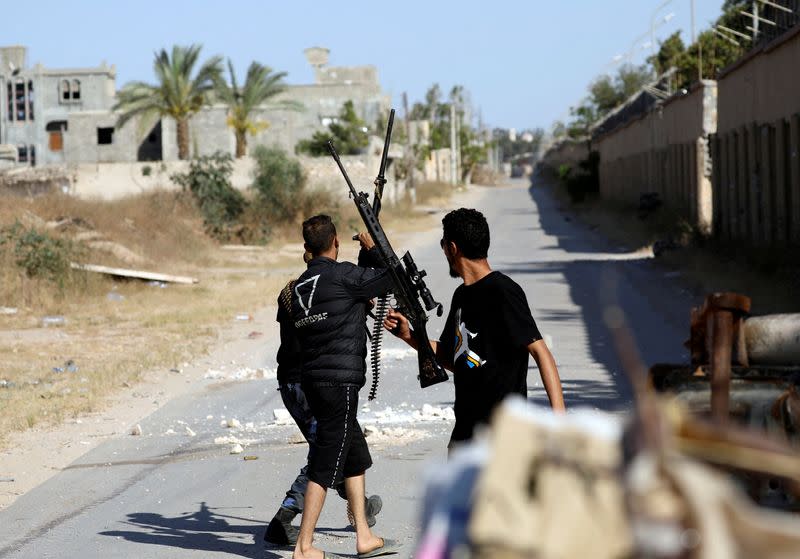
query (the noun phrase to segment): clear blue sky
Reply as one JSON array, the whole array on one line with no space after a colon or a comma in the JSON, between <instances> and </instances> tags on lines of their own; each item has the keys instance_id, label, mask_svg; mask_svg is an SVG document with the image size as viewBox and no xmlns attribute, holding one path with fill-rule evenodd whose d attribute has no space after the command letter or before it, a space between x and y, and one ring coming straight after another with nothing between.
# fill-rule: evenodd
<instances>
[{"instance_id":1,"label":"clear blue sky","mask_svg":"<svg viewBox=\"0 0 800 559\"><path fill-rule=\"evenodd\" d=\"M219 54L230 57L241 74L252 59L288 73L288 83L310 83L313 75L301 51L310 45L330 48L332 65L376 64L383 88L392 94L398 107L403 90L408 92L410 101L421 99L429 85L437 81L446 92L453 84L464 84L487 125L518 128L548 127L582 97L590 80L604 70L615 55L626 52L636 37L649 31L651 14L664 0L491 0L374 2L347 0L316 2L305 0L72 0L42 0L35 2L2 2L3 43L28 45L28 64L40 62L49 67L95 66L104 60L117 65L117 87L132 79L152 80L153 51L176 44L202 43L204 55ZM689 42L690 0L673 0L659 15L675 14L656 34L660 39L681 28L685 42ZM718 15L722 0L695 0L697 29L704 29ZM635 61L641 61L646 53L639 47Z\"/></svg>"}]
</instances>

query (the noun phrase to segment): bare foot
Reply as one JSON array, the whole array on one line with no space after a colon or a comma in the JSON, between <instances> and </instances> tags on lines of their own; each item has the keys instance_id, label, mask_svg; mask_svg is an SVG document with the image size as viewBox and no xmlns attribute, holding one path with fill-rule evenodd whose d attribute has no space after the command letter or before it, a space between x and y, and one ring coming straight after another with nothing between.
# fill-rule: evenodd
<instances>
[{"instance_id":1,"label":"bare foot","mask_svg":"<svg viewBox=\"0 0 800 559\"><path fill-rule=\"evenodd\" d=\"M383 546L384 542L383 538L371 534L367 537L361 538L357 538L357 544L356 548L358 554L364 553L368 553Z\"/></svg>"},{"instance_id":2,"label":"bare foot","mask_svg":"<svg viewBox=\"0 0 800 559\"><path fill-rule=\"evenodd\" d=\"M304 549L300 549L300 546L296 546L293 552L292 559L324 559L325 555L324 551L323 551L312 546L310 546Z\"/></svg>"}]
</instances>

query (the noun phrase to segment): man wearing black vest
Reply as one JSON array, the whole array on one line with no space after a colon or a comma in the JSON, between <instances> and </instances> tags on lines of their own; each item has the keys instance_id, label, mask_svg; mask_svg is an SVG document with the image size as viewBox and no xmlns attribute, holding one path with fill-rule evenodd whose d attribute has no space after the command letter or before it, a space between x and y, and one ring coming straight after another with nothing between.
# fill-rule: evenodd
<instances>
[{"instance_id":1,"label":"man wearing black vest","mask_svg":"<svg viewBox=\"0 0 800 559\"><path fill-rule=\"evenodd\" d=\"M291 280L281 291L277 300L277 321L280 327L280 344L277 354L277 380L282 401L309 445L308 458L287 492L277 512L268 525L264 534L265 542L276 545L296 545L299 530L292 525L292 520L303 511L305 493L308 481L307 475L308 463L313 452L312 442L316 436L317 424L301 386L301 350L291 315L291 296L296 280ZM376 522L376 515L381 511L382 501L378 494L367 497L365 504L365 513L368 525L372 527ZM363 250L360 259L370 264L370 254ZM346 500L344 488L341 483L336 489L340 496ZM312 255L306 251L303 259L308 264ZM351 524L356 524L348 507L348 514ZM377 267L382 267L376 262L372 262Z\"/></svg>"},{"instance_id":2,"label":"man wearing black vest","mask_svg":"<svg viewBox=\"0 0 800 559\"><path fill-rule=\"evenodd\" d=\"M366 381L366 331L364 327L369 300L391 291L391 280L386 271L357 266L348 262L337 263L339 243L334 225L329 216L317 215L303 222L304 247L312 256L306 271L296 280L291 297L292 317L301 352L301 384L311 410L317 421L317 431L307 469L308 482L300 531L293 555L295 559L319 558L327 555L312 545L313 533L328 490L343 482L356 529L356 550L359 557L371 557L396 552L399 546L391 540L378 537L371 532L365 516L365 472L372 464L365 437L357 420L358 392ZM373 243L367 235L361 235L362 245L369 249Z\"/></svg>"}]
</instances>

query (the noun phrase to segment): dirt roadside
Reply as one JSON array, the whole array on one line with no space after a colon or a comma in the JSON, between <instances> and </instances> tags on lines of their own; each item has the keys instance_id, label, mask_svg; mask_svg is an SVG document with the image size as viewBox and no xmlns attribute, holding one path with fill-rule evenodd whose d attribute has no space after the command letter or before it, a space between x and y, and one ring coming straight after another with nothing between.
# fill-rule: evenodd
<instances>
[{"instance_id":1,"label":"dirt roadside","mask_svg":"<svg viewBox=\"0 0 800 559\"><path fill-rule=\"evenodd\" d=\"M104 399L98 412L83 414L55 426L33 428L7 435L5 449L0 450L0 510L9 506L20 496L45 481L82 455L109 439L132 436L130 431L142 419L174 399L203 391L213 384L257 377L270 378L275 372L265 367L265 363L274 362L270 347L276 345L277 328L274 305L248 310L251 320L237 320L233 317L217 330L216 337L206 354L190 359L180 367L171 370L161 367L142 373L139 382L131 383ZM419 220L417 231L407 230L391 235L396 250L414 249L431 240L440 230L440 217L445 210L438 204L425 209L431 219ZM447 208L463 206L474 207L475 202L484 194L485 188L475 187L453 194L447 204ZM357 252L355 244L343 243L340 259L354 260ZM285 268L283 262L279 273L288 276L302 272L302 263L298 254L297 263ZM278 251L284 253L297 246L287 244Z\"/></svg>"}]
</instances>

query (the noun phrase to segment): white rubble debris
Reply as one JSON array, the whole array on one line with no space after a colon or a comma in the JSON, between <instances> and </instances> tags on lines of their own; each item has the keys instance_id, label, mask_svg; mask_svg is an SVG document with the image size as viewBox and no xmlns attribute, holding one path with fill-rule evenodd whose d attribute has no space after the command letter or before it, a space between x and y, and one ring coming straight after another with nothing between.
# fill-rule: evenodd
<instances>
[{"instance_id":1,"label":"white rubble debris","mask_svg":"<svg viewBox=\"0 0 800 559\"><path fill-rule=\"evenodd\" d=\"M216 369L210 369L205 373L204 378L214 380L239 381L257 379L269 379L276 378L276 370L267 368L255 368L243 367L231 372L224 371L225 366L223 365Z\"/></svg>"},{"instance_id":2,"label":"white rubble debris","mask_svg":"<svg viewBox=\"0 0 800 559\"><path fill-rule=\"evenodd\" d=\"M132 428L130 432L130 435L135 436L141 436L142 434L142 429L140 425L141 424L137 424L132 427Z\"/></svg>"},{"instance_id":3,"label":"white rubble debris","mask_svg":"<svg viewBox=\"0 0 800 559\"><path fill-rule=\"evenodd\" d=\"M242 445L237 443L238 444L235 444L231 447L230 454L241 454L244 450L243 446Z\"/></svg>"},{"instance_id":4,"label":"white rubble debris","mask_svg":"<svg viewBox=\"0 0 800 559\"><path fill-rule=\"evenodd\" d=\"M282 408L277 408L273 411L273 415L276 425L290 425L295 423L290 413L286 409Z\"/></svg>"},{"instance_id":5,"label":"white rubble debris","mask_svg":"<svg viewBox=\"0 0 800 559\"><path fill-rule=\"evenodd\" d=\"M194 431L187 425L186 427L185 425L185 431L188 436L192 437L196 436L196 432Z\"/></svg>"},{"instance_id":6,"label":"white rubble debris","mask_svg":"<svg viewBox=\"0 0 800 559\"><path fill-rule=\"evenodd\" d=\"M164 435L171 435L175 434L175 433L174 429L170 428L164 432Z\"/></svg>"},{"instance_id":7,"label":"white rubble debris","mask_svg":"<svg viewBox=\"0 0 800 559\"><path fill-rule=\"evenodd\" d=\"M416 349L410 348L382 348L380 354L382 359L395 359L393 360L401 361L408 357L416 356Z\"/></svg>"},{"instance_id":8,"label":"white rubble debris","mask_svg":"<svg viewBox=\"0 0 800 559\"><path fill-rule=\"evenodd\" d=\"M429 404L424 404L421 410L415 410L412 414L415 420L423 421L454 420L455 418L453 409L449 407L440 408Z\"/></svg>"},{"instance_id":9,"label":"white rubble debris","mask_svg":"<svg viewBox=\"0 0 800 559\"><path fill-rule=\"evenodd\" d=\"M396 427L380 428L374 425L364 425L364 432L370 443L382 443L394 445L404 445L410 442L424 438L428 436L426 432L415 429L409 429L401 427Z\"/></svg>"},{"instance_id":10,"label":"white rubble debris","mask_svg":"<svg viewBox=\"0 0 800 559\"><path fill-rule=\"evenodd\" d=\"M212 415L207 415L206 418L206 420L213 420L214 418L214 416Z\"/></svg>"},{"instance_id":11,"label":"white rubble debris","mask_svg":"<svg viewBox=\"0 0 800 559\"><path fill-rule=\"evenodd\" d=\"M242 427L241 423L238 419L234 418L229 418L225 423L226 427L230 428L234 428L237 429Z\"/></svg>"}]
</instances>

